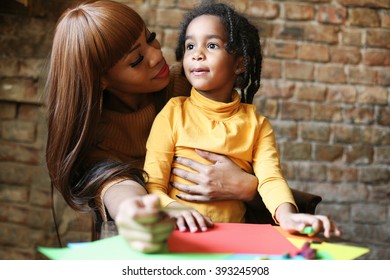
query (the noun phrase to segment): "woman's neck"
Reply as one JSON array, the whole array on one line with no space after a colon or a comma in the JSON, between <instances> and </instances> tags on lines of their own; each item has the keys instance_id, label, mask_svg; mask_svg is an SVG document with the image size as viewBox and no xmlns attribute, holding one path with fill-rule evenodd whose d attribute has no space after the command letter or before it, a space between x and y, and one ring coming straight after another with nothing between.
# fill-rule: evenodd
<instances>
[{"instance_id":1,"label":"woman's neck","mask_svg":"<svg viewBox=\"0 0 390 280\"><path fill-rule=\"evenodd\" d=\"M150 104L151 100L151 94L128 95L119 97L115 95L108 93L105 95L104 102L104 108L106 108L110 110L119 112L124 113L135 112L141 109Z\"/></svg>"}]
</instances>

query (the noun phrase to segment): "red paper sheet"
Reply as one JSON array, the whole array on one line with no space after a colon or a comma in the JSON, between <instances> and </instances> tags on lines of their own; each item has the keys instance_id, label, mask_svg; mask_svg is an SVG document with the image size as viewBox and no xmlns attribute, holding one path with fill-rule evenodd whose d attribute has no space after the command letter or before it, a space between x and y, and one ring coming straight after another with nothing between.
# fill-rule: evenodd
<instances>
[{"instance_id":1,"label":"red paper sheet","mask_svg":"<svg viewBox=\"0 0 390 280\"><path fill-rule=\"evenodd\" d=\"M169 252L204 253L221 253L244 254L275 255L279 255L288 253L295 256L299 250L278 231L272 225L266 224L252 224L230 223L216 223L214 228L210 229L206 232L198 232L194 233L188 232L182 232L175 230L168 241Z\"/></svg>"}]
</instances>

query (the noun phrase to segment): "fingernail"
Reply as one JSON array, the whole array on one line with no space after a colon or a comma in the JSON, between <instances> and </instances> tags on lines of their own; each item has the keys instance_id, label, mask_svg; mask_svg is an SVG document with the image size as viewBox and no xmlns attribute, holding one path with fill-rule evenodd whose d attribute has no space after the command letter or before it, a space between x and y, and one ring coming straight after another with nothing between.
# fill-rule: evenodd
<instances>
[{"instance_id":1,"label":"fingernail","mask_svg":"<svg viewBox=\"0 0 390 280\"><path fill-rule=\"evenodd\" d=\"M180 195L176 195L177 198L181 199L182 197Z\"/></svg>"}]
</instances>

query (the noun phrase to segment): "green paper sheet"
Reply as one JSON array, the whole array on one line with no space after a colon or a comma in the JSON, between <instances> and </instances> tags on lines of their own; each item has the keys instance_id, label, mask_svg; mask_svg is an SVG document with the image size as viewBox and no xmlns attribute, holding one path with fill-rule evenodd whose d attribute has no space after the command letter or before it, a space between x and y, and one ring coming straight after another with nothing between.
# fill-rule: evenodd
<instances>
[{"instance_id":1,"label":"green paper sheet","mask_svg":"<svg viewBox=\"0 0 390 280\"><path fill-rule=\"evenodd\" d=\"M57 260L223 260L228 258L232 254L195 254L183 253L149 254L144 254L133 250L122 236L115 236L108 238L83 244L79 246L75 246L71 248L58 248L38 247L38 251L50 259Z\"/></svg>"}]
</instances>

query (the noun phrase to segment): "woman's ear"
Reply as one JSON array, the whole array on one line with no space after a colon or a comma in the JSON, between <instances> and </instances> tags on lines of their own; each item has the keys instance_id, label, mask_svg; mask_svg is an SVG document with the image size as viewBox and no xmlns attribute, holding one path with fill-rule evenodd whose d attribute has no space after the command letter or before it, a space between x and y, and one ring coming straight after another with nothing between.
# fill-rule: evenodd
<instances>
[{"instance_id":1,"label":"woman's ear","mask_svg":"<svg viewBox=\"0 0 390 280\"><path fill-rule=\"evenodd\" d=\"M101 89L104 90L107 88L107 81L103 76L101 79Z\"/></svg>"}]
</instances>

